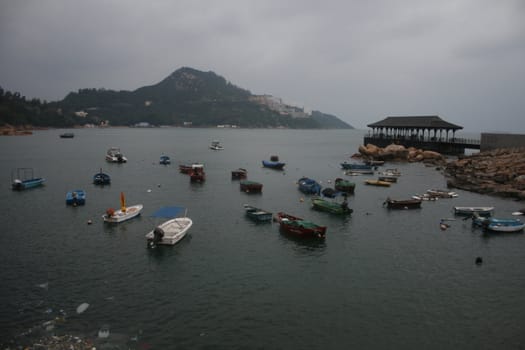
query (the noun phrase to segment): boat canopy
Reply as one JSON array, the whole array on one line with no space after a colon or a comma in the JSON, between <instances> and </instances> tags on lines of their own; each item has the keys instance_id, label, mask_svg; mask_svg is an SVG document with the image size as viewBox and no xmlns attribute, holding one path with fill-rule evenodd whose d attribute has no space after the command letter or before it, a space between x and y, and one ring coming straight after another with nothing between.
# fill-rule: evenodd
<instances>
[{"instance_id":1,"label":"boat canopy","mask_svg":"<svg viewBox=\"0 0 525 350\"><path fill-rule=\"evenodd\" d=\"M182 212L183 212L187 209L186 208L178 206L166 206L168 207L163 207L159 209L151 215L151 217L168 218L175 217Z\"/></svg>"}]
</instances>

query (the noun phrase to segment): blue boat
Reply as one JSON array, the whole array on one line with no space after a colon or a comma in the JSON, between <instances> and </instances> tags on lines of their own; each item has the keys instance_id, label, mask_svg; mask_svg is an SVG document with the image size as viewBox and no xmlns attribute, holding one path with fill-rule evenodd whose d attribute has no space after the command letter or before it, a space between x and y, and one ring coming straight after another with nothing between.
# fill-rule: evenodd
<instances>
[{"instance_id":1,"label":"blue boat","mask_svg":"<svg viewBox=\"0 0 525 350\"><path fill-rule=\"evenodd\" d=\"M284 168L285 164L285 163L279 161L279 160L278 156L274 156L271 156L270 160L264 160L262 161L263 167L271 168L274 169L281 170Z\"/></svg>"},{"instance_id":2,"label":"blue boat","mask_svg":"<svg viewBox=\"0 0 525 350\"><path fill-rule=\"evenodd\" d=\"M303 177L298 180L298 189L302 192L306 194L314 194L319 195L321 191L322 188L320 184L314 180L306 177Z\"/></svg>"},{"instance_id":3,"label":"blue boat","mask_svg":"<svg viewBox=\"0 0 525 350\"><path fill-rule=\"evenodd\" d=\"M108 185L111 183L111 179L109 175L105 173L102 172L102 169L100 169L100 172L95 174L93 177L93 183L96 185Z\"/></svg>"},{"instance_id":4,"label":"blue boat","mask_svg":"<svg viewBox=\"0 0 525 350\"><path fill-rule=\"evenodd\" d=\"M20 191L41 186L44 184L45 179L40 177L36 178L33 175L33 168L18 168L16 172L16 177L12 172L12 189L16 191Z\"/></svg>"},{"instance_id":5,"label":"blue boat","mask_svg":"<svg viewBox=\"0 0 525 350\"><path fill-rule=\"evenodd\" d=\"M262 209L254 207L250 205L245 204L244 207L246 214L247 217L256 222L271 222L273 217L272 213Z\"/></svg>"},{"instance_id":6,"label":"blue boat","mask_svg":"<svg viewBox=\"0 0 525 350\"><path fill-rule=\"evenodd\" d=\"M501 219L490 217L482 217L478 215L473 215L472 221L473 225L481 227L486 230L490 231L499 232L517 232L522 231L525 227L525 223L518 219Z\"/></svg>"},{"instance_id":7,"label":"blue boat","mask_svg":"<svg viewBox=\"0 0 525 350\"><path fill-rule=\"evenodd\" d=\"M160 158L160 159L159 163L165 165L167 165L171 163L170 157L165 155L162 155Z\"/></svg>"},{"instance_id":8,"label":"blue boat","mask_svg":"<svg viewBox=\"0 0 525 350\"><path fill-rule=\"evenodd\" d=\"M86 195L85 191L81 189L71 191L67 192L66 197L66 204L69 205L75 206L80 205L84 205L85 203Z\"/></svg>"},{"instance_id":9,"label":"blue boat","mask_svg":"<svg viewBox=\"0 0 525 350\"><path fill-rule=\"evenodd\" d=\"M349 170L360 170L373 171L373 169L371 165L358 163L349 163L345 162L340 164L342 169Z\"/></svg>"}]
</instances>

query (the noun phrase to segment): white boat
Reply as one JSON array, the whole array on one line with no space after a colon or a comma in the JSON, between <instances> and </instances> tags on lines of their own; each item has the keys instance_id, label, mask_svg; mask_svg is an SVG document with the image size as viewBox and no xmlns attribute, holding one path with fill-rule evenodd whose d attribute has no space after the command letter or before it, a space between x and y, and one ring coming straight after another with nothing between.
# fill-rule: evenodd
<instances>
[{"instance_id":1,"label":"white boat","mask_svg":"<svg viewBox=\"0 0 525 350\"><path fill-rule=\"evenodd\" d=\"M147 241L148 247L153 248L157 245L174 245L184 238L194 222L188 217L185 209L181 207L164 207L159 210L151 216L158 217L172 217L170 220L164 222L156 227L145 235ZM184 216L180 217L174 217L182 211L184 211Z\"/></svg>"},{"instance_id":2,"label":"white boat","mask_svg":"<svg viewBox=\"0 0 525 350\"><path fill-rule=\"evenodd\" d=\"M114 163L123 163L127 162L127 158L122 154L119 148L115 147L110 147L112 148L109 148L106 154L106 161Z\"/></svg>"},{"instance_id":3,"label":"white boat","mask_svg":"<svg viewBox=\"0 0 525 350\"><path fill-rule=\"evenodd\" d=\"M224 148L221 144L220 146L220 141L216 140L212 141L212 142L210 146L210 149L215 150L223 150Z\"/></svg>"},{"instance_id":4,"label":"white boat","mask_svg":"<svg viewBox=\"0 0 525 350\"><path fill-rule=\"evenodd\" d=\"M468 216L476 214L480 216L491 216L494 210L494 207L462 207L456 206L454 207L453 208L454 214L459 215Z\"/></svg>"},{"instance_id":5,"label":"white boat","mask_svg":"<svg viewBox=\"0 0 525 350\"><path fill-rule=\"evenodd\" d=\"M139 215L143 209L143 205L139 204L127 207L125 202L125 198L123 193L121 191L120 201L121 199L121 207L119 210L115 210L112 208L107 209L105 214L102 217L104 222L111 223L119 223L133 218Z\"/></svg>"},{"instance_id":6,"label":"white boat","mask_svg":"<svg viewBox=\"0 0 525 350\"><path fill-rule=\"evenodd\" d=\"M427 192L429 195L441 198L454 198L458 197L458 194L456 192L438 189L428 189Z\"/></svg>"}]
</instances>

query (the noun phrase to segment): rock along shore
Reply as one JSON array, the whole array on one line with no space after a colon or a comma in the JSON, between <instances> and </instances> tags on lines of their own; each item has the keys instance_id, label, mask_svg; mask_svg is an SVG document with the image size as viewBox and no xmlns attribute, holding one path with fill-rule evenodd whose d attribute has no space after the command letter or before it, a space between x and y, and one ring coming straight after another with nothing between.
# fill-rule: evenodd
<instances>
[{"instance_id":1,"label":"rock along shore","mask_svg":"<svg viewBox=\"0 0 525 350\"><path fill-rule=\"evenodd\" d=\"M439 168L443 166L448 188L457 188L474 192L524 200L525 196L525 148L498 149L466 156L461 156L456 160L448 160L442 155L436 152L412 148L406 148L401 145L392 144L384 148L370 144L359 147L359 153L353 156L370 160L422 162L435 165Z\"/></svg>"}]
</instances>

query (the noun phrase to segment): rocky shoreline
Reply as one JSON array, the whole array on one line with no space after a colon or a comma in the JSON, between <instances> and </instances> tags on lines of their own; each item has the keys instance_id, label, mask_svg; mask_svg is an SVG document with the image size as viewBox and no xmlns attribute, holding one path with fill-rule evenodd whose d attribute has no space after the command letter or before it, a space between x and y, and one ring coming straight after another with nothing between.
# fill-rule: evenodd
<instances>
[{"instance_id":1,"label":"rocky shoreline","mask_svg":"<svg viewBox=\"0 0 525 350\"><path fill-rule=\"evenodd\" d=\"M500 149L468 155L462 155L453 161L436 152L412 148L406 148L401 145L392 144L384 148L370 144L359 147L359 153L352 157L371 160L421 162L428 164L435 165L438 170L444 169L444 175L447 179L447 187L456 188L473 192L523 200L525 199L525 148Z\"/></svg>"}]
</instances>

